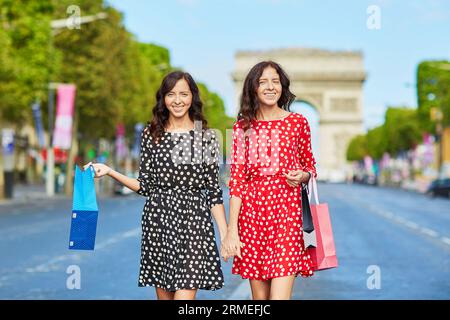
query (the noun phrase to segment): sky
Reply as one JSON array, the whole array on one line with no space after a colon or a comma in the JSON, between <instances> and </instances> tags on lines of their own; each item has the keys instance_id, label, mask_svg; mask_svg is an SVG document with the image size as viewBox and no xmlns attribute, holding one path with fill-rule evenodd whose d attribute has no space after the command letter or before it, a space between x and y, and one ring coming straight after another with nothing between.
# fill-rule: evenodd
<instances>
[{"instance_id":1,"label":"sky","mask_svg":"<svg viewBox=\"0 0 450 320\"><path fill-rule=\"evenodd\" d=\"M363 87L364 128L370 129L383 123L385 110L389 106L402 106L417 107L415 81L417 65L424 60L450 60L450 0L343 0L339 1L283 0L168 0L164 1L142 0L108 0L107 2L123 13L126 28L140 41L158 44L170 49L172 66L180 67L193 75L196 80L205 83L211 91L218 93L224 100L228 114L234 117L236 109L234 87L231 77L234 67L234 56L237 51L300 47L330 50L353 50L362 52L367 79ZM366 26L371 14L367 8L373 5L380 9L380 29L371 29ZM312 123L317 125L317 113L311 108L303 113L313 118Z\"/></svg>"}]
</instances>

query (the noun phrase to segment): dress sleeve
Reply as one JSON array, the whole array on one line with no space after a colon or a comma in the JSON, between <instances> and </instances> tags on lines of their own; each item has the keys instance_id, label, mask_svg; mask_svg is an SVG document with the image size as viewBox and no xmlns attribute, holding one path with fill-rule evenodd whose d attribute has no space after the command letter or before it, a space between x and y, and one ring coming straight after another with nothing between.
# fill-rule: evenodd
<instances>
[{"instance_id":1,"label":"dress sleeve","mask_svg":"<svg viewBox=\"0 0 450 320\"><path fill-rule=\"evenodd\" d=\"M204 161L203 161L205 180L205 187L206 189L210 207L211 208L217 204L223 204L222 190L220 186L219 179L219 155L220 157L219 143L215 133L213 130L206 130L205 138Z\"/></svg>"},{"instance_id":2,"label":"dress sleeve","mask_svg":"<svg viewBox=\"0 0 450 320\"><path fill-rule=\"evenodd\" d=\"M246 165L245 146L245 142L244 131L239 124L239 122L236 122L233 127L232 142L232 150L230 169L229 191L230 197L234 196L243 199L244 192L247 186L247 174Z\"/></svg>"},{"instance_id":3,"label":"dress sleeve","mask_svg":"<svg viewBox=\"0 0 450 320\"><path fill-rule=\"evenodd\" d=\"M155 182L152 175L151 171L152 167L151 160L151 151L149 146L151 143L151 139L150 132L148 128L144 128L144 129L141 135L140 152L140 156L139 175L137 179L140 184L140 188L136 192L136 193L146 197L150 196L151 190L155 185Z\"/></svg>"},{"instance_id":4,"label":"dress sleeve","mask_svg":"<svg viewBox=\"0 0 450 320\"><path fill-rule=\"evenodd\" d=\"M312 177L317 178L316 161L312 152L310 127L306 117L302 117L301 124L302 122L302 127L300 131L299 138L300 161L302 168L302 170L310 173Z\"/></svg>"}]
</instances>

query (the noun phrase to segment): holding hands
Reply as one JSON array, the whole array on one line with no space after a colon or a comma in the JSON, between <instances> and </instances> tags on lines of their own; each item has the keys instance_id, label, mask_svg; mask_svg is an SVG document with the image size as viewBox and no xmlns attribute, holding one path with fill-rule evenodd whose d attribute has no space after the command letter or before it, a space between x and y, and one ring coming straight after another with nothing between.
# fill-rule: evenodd
<instances>
[{"instance_id":1,"label":"holding hands","mask_svg":"<svg viewBox=\"0 0 450 320\"><path fill-rule=\"evenodd\" d=\"M239 256L237 257L241 258L241 249L244 245L240 241L237 229L231 229L233 230L228 230L225 237L222 241L221 246L221 255L223 258L226 263L230 257Z\"/></svg>"},{"instance_id":2,"label":"holding hands","mask_svg":"<svg viewBox=\"0 0 450 320\"><path fill-rule=\"evenodd\" d=\"M220 253L226 263L230 257L239 256L237 257L241 258L241 250L244 246L240 239L237 227L229 227L224 238L222 240ZM309 172L301 170L292 170L287 173L282 174L286 177L287 184L292 187L296 187L303 183L307 183L312 175Z\"/></svg>"}]
</instances>

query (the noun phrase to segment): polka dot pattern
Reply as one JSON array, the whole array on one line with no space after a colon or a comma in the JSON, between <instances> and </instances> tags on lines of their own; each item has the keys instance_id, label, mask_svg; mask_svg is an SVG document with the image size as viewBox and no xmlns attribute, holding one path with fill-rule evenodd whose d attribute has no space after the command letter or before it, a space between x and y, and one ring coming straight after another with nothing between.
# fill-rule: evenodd
<instances>
[{"instance_id":1,"label":"polka dot pattern","mask_svg":"<svg viewBox=\"0 0 450 320\"><path fill-rule=\"evenodd\" d=\"M142 231L140 273L138 285L159 287L169 291L184 289L198 289L213 290L220 289L224 282L210 209L215 205L223 203L222 192L219 183L219 146L217 138L213 130L191 130L187 132L166 132L158 143L154 142L148 130L143 130L141 142L141 158L139 176L140 189L136 193L147 197L142 216Z\"/></svg>"},{"instance_id":2,"label":"polka dot pattern","mask_svg":"<svg viewBox=\"0 0 450 320\"><path fill-rule=\"evenodd\" d=\"M264 280L291 275L308 277L313 275L311 258L304 246L301 212L301 187L289 187L283 174L291 170L301 170L310 172L312 176L317 177L315 166L316 162L312 153L309 124L305 117L296 113L291 113L282 119L265 121L261 120L254 120L250 128L244 133L242 126L242 120L237 121L233 128L232 162L230 167L231 173L229 185L230 198L234 196L243 199L238 221L240 241L245 245L241 250L241 258L235 256L233 262L232 273L247 279Z\"/></svg>"}]
</instances>

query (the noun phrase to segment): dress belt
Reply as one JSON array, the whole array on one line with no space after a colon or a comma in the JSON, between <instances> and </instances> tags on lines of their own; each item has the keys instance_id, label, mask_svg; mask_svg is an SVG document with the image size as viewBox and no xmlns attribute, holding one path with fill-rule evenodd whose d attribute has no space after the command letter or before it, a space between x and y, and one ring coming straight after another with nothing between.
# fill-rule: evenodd
<instances>
[{"instance_id":1,"label":"dress belt","mask_svg":"<svg viewBox=\"0 0 450 320\"><path fill-rule=\"evenodd\" d=\"M190 192L196 194L202 194L202 189L196 188L187 188L185 189L181 188L177 188L165 186L156 185L151 188L154 191L162 191L171 193L176 192L174 193L185 192Z\"/></svg>"},{"instance_id":2,"label":"dress belt","mask_svg":"<svg viewBox=\"0 0 450 320\"><path fill-rule=\"evenodd\" d=\"M276 173L278 174L271 175L257 176L253 176L249 178L249 180L250 182L255 181L261 181L270 179L275 178L285 178L284 174L282 173Z\"/></svg>"}]
</instances>

